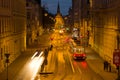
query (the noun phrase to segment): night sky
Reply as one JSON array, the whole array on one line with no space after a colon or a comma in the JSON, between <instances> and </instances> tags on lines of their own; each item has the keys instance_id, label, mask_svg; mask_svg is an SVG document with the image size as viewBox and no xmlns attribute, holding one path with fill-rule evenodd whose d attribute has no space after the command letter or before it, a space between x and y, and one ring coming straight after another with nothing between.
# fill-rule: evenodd
<instances>
[{"instance_id":1,"label":"night sky","mask_svg":"<svg viewBox=\"0 0 120 80\"><path fill-rule=\"evenodd\" d=\"M48 8L48 12L55 14L56 14L57 10L57 7L59 1L60 11L63 16L68 14L68 11L72 4L72 0L41 0L42 6L45 5L46 8Z\"/></svg>"}]
</instances>

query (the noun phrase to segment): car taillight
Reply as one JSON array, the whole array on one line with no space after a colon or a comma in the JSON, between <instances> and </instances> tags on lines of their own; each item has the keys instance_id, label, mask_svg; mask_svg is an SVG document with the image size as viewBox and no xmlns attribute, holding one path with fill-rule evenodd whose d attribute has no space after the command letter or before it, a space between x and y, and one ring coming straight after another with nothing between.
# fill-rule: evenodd
<instances>
[{"instance_id":1,"label":"car taillight","mask_svg":"<svg viewBox=\"0 0 120 80\"><path fill-rule=\"evenodd\" d=\"M86 54L83 54L83 56L86 56Z\"/></svg>"},{"instance_id":2,"label":"car taillight","mask_svg":"<svg viewBox=\"0 0 120 80\"><path fill-rule=\"evenodd\" d=\"M75 56L76 56L76 54L72 55Z\"/></svg>"}]
</instances>

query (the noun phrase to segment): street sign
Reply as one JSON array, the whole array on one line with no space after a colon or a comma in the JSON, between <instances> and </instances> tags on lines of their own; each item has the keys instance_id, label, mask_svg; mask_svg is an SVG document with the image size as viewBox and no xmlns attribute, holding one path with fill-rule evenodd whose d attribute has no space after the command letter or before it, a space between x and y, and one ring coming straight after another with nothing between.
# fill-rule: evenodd
<instances>
[{"instance_id":1,"label":"street sign","mask_svg":"<svg viewBox=\"0 0 120 80\"><path fill-rule=\"evenodd\" d=\"M120 50L115 50L113 53L113 64L116 64L114 65L119 66L120 64Z\"/></svg>"}]
</instances>

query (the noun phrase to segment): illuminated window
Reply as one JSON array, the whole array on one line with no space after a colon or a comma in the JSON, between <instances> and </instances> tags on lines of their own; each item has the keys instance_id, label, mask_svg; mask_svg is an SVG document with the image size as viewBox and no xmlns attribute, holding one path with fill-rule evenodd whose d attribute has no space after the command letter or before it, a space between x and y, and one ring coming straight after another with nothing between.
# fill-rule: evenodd
<instances>
[{"instance_id":1,"label":"illuminated window","mask_svg":"<svg viewBox=\"0 0 120 80\"><path fill-rule=\"evenodd\" d=\"M93 5L93 1L92 0L88 1L90 2L90 7L94 6Z\"/></svg>"}]
</instances>

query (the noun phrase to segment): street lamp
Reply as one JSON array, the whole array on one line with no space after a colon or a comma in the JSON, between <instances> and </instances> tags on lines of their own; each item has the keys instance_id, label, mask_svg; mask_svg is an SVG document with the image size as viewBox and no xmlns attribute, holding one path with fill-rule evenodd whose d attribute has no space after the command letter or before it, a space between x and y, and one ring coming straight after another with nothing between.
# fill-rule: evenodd
<instances>
[{"instance_id":1,"label":"street lamp","mask_svg":"<svg viewBox=\"0 0 120 80\"><path fill-rule=\"evenodd\" d=\"M5 80L8 80L8 68L9 58L10 54L8 53L5 54L6 59L6 61L5 59L7 69L5 70L7 70L6 75L7 75L7 79Z\"/></svg>"},{"instance_id":2,"label":"street lamp","mask_svg":"<svg viewBox=\"0 0 120 80\"><path fill-rule=\"evenodd\" d=\"M44 16L48 16L47 12L46 14L45 12Z\"/></svg>"}]
</instances>

